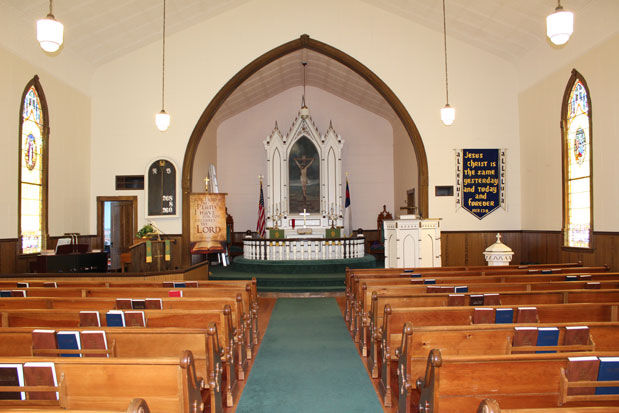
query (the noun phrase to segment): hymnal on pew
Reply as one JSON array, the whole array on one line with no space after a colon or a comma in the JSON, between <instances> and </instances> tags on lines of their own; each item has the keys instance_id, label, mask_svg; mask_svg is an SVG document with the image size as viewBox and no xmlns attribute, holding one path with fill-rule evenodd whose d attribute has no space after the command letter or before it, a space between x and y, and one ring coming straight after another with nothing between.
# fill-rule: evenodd
<instances>
[{"instance_id":1,"label":"hymnal on pew","mask_svg":"<svg viewBox=\"0 0 619 413\"><path fill-rule=\"evenodd\" d=\"M23 369L21 364L0 364L0 386L24 386ZM25 400L25 392L2 392L0 395L0 400Z\"/></svg>"},{"instance_id":2,"label":"hymnal on pew","mask_svg":"<svg viewBox=\"0 0 619 413\"><path fill-rule=\"evenodd\" d=\"M100 316L98 311L80 311L79 315L80 323L80 327L100 327L101 325L100 320Z\"/></svg>"},{"instance_id":3,"label":"hymnal on pew","mask_svg":"<svg viewBox=\"0 0 619 413\"><path fill-rule=\"evenodd\" d=\"M449 294L448 299L447 305L450 306L465 306L465 300L466 296L462 294Z\"/></svg>"},{"instance_id":4,"label":"hymnal on pew","mask_svg":"<svg viewBox=\"0 0 619 413\"><path fill-rule=\"evenodd\" d=\"M123 311L119 310L111 310L106 313L106 322L108 327L124 327L125 325L125 320Z\"/></svg>"},{"instance_id":5,"label":"hymnal on pew","mask_svg":"<svg viewBox=\"0 0 619 413\"><path fill-rule=\"evenodd\" d=\"M597 381L614 381L619 380L619 357L599 357L600 362L599 367ZM595 394L601 395L604 394L619 394L619 387L598 387Z\"/></svg>"},{"instance_id":6,"label":"hymnal on pew","mask_svg":"<svg viewBox=\"0 0 619 413\"><path fill-rule=\"evenodd\" d=\"M598 358L594 356L590 356L586 357L568 357L568 364L566 370L566 377L568 381L596 381L598 376L599 364L600 362ZM568 388L568 395L590 395L595 394L595 388L591 387L592 388Z\"/></svg>"},{"instance_id":7,"label":"hymnal on pew","mask_svg":"<svg viewBox=\"0 0 619 413\"><path fill-rule=\"evenodd\" d=\"M473 315L473 324L485 324L494 323L494 308L475 308Z\"/></svg>"},{"instance_id":8,"label":"hymnal on pew","mask_svg":"<svg viewBox=\"0 0 619 413\"><path fill-rule=\"evenodd\" d=\"M125 317L125 326L130 327L145 327L145 319L143 311L125 311L124 315Z\"/></svg>"},{"instance_id":9,"label":"hymnal on pew","mask_svg":"<svg viewBox=\"0 0 619 413\"><path fill-rule=\"evenodd\" d=\"M526 346L535 346L537 341L537 336L538 332L536 327L515 327L514 332L513 347Z\"/></svg>"},{"instance_id":10,"label":"hymnal on pew","mask_svg":"<svg viewBox=\"0 0 619 413\"><path fill-rule=\"evenodd\" d=\"M132 299L128 298L116 298L115 303L116 301L116 309L119 310L132 309Z\"/></svg>"},{"instance_id":11,"label":"hymnal on pew","mask_svg":"<svg viewBox=\"0 0 619 413\"><path fill-rule=\"evenodd\" d=\"M186 283L184 282L173 282L173 288L186 288Z\"/></svg>"},{"instance_id":12,"label":"hymnal on pew","mask_svg":"<svg viewBox=\"0 0 619 413\"><path fill-rule=\"evenodd\" d=\"M516 319L516 323L538 323L537 312L537 307L518 307Z\"/></svg>"},{"instance_id":13,"label":"hymnal on pew","mask_svg":"<svg viewBox=\"0 0 619 413\"><path fill-rule=\"evenodd\" d=\"M160 298L146 298L145 301L145 309L157 309L161 310L162 308L162 299Z\"/></svg>"},{"instance_id":14,"label":"hymnal on pew","mask_svg":"<svg viewBox=\"0 0 619 413\"><path fill-rule=\"evenodd\" d=\"M27 295L25 290L12 290L11 293L11 297L26 297Z\"/></svg>"},{"instance_id":15,"label":"hymnal on pew","mask_svg":"<svg viewBox=\"0 0 619 413\"><path fill-rule=\"evenodd\" d=\"M52 288L57 288L57 283L55 282L44 282L43 285L43 287Z\"/></svg>"},{"instance_id":16,"label":"hymnal on pew","mask_svg":"<svg viewBox=\"0 0 619 413\"><path fill-rule=\"evenodd\" d=\"M32 350L45 349L57 349L56 333L55 330L41 329L36 329L32 331Z\"/></svg>"},{"instance_id":17,"label":"hymnal on pew","mask_svg":"<svg viewBox=\"0 0 619 413\"><path fill-rule=\"evenodd\" d=\"M468 292L468 286L456 286L454 290L455 293L464 293Z\"/></svg>"},{"instance_id":18,"label":"hymnal on pew","mask_svg":"<svg viewBox=\"0 0 619 413\"><path fill-rule=\"evenodd\" d=\"M17 282L16 285L17 288L29 288L29 283L27 282Z\"/></svg>"},{"instance_id":19,"label":"hymnal on pew","mask_svg":"<svg viewBox=\"0 0 619 413\"><path fill-rule=\"evenodd\" d=\"M536 345L539 346L558 346L559 330L557 327L538 327L538 333ZM536 353L556 353L556 351L549 351L536 351Z\"/></svg>"},{"instance_id":20,"label":"hymnal on pew","mask_svg":"<svg viewBox=\"0 0 619 413\"><path fill-rule=\"evenodd\" d=\"M424 282L424 284L436 284L436 280L434 279L425 279Z\"/></svg>"},{"instance_id":21,"label":"hymnal on pew","mask_svg":"<svg viewBox=\"0 0 619 413\"><path fill-rule=\"evenodd\" d=\"M9 290L0 290L0 297L11 297L11 291Z\"/></svg>"},{"instance_id":22,"label":"hymnal on pew","mask_svg":"<svg viewBox=\"0 0 619 413\"><path fill-rule=\"evenodd\" d=\"M491 306L497 305L501 305L499 296L500 297L498 293L485 293L487 294L483 294L483 304L486 305L493 305Z\"/></svg>"},{"instance_id":23,"label":"hymnal on pew","mask_svg":"<svg viewBox=\"0 0 619 413\"><path fill-rule=\"evenodd\" d=\"M565 326L565 332L564 345L589 345L589 327L585 326Z\"/></svg>"},{"instance_id":24,"label":"hymnal on pew","mask_svg":"<svg viewBox=\"0 0 619 413\"><path fill-rule=\"evenodd\" d=\"M56 335L57 341L57 345L58 349L73 350L80 350L81 348L80 334L79 331L58 331ZM81 357L81 354L74 354L60 353L59 356L62 357Z\"/></svg>"},{"instance_id":25,"label":"hymnal on pew","mask_svg":"<svg viewBox=\"0 0 619 413\"><path fill-rule=\"evenodd\" d=\"M88 331L83 331L81 335L82 347L84 350L97 349L106 350L108 349L106 335L105 331L97 330L86 330ZM84 357L109 357L109 355L105 354L84 354Z\"/></svg>"},{"instance_id":26,"label":"hymnal on pew","mask_svg":"<svg viewBox=\"0 0 619 413\"><path fill-rule=\"evenodd\" d=\"M135 310L142 310L146 308L146 301L143 299L132 299L131 302L131 308Z\"/></svg>"},{"instance_id":27,"label":"hymnal on pew","mask_svg":"<svg viewBox=\"0 0 619 413\"><path fill-rule=\"evenodd\" d=\"M469 305L471 306L484 305L484 296L481 294L471 294L469 297Z\"/></svg>"},{"instance_id":28,"label":"hymnal on pew","mask_svg":"<svg viewBox=\"0 0 619 413\"><path fill-rule=\"evenodd\" d=\"M181 290L172 290L168 292L168 296L171 297L183 297L183 291Z\"/></svg>"},{"instance_id":29,"label":"hymnal on pew","mask_svg":"<svg viewBox=\"0 0 619 413\"><path fill-rule=\"evenodd\" d=\"M26 386L57 386L58 384L55 370L55 366L53 362L28 362L23 365L24 382ZM28 400L58 400L59 397L58 392L28 392Z\"/></svg>"},{"instance_id":30,"label":"hymnal on pew","mask_svg":"<svg viewBox=\"0 0 619 413\"><path fill-rule=\"evenodd\" d=\"M497 308L495 312L495 323L498 324L509 324L513 323L513 309L511 308Z\"/></svg>"}]
</instances>

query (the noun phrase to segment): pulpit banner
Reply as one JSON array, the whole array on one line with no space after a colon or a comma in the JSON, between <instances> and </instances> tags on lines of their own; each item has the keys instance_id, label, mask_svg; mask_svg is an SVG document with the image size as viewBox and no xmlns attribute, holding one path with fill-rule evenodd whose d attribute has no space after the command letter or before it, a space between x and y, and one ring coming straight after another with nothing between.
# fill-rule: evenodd
<instances>
[{"instance_id":1,"label":"pulpit banner","mask_svg":"<svg viewBox=\"0 0 619 413\"><path fill-rule=\"evenodd\" d=\"M192 193L190 196L190 242L193 244L191 253L223 252L222 242L226 242L227 233L226 228L226 220L225 193Z\"/></svg>"},{"instance_id":2,"label":"pulpit banner","mask_svg":"<svg viewBox=\"0 0 619 413\"><path fill-rule=\"evenodd\" d=\"M462 207L481 220L499 207L506 208L505 197L505 157L506 151L502 149L462 149L456 151L456 208Z\"/></svg>"}]
</instances>

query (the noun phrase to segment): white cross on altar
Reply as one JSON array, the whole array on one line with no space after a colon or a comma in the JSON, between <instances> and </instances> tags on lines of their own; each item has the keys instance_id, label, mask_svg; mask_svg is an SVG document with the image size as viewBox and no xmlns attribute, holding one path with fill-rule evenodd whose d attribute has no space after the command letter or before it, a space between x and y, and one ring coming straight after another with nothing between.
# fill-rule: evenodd
<instances>
[{"instance_id":1,"label":"white cross on altar","mask_svg":"<svg viewBox=\"0 0 619 413\"><path fill-rule=\"evenodd\" d=\"M303 216L303 223L304 229L306 226L306 217L310 215L310 213L307 213L305 207L302 214L301 212L299 215Z\"/></svg>"}]
</instances>

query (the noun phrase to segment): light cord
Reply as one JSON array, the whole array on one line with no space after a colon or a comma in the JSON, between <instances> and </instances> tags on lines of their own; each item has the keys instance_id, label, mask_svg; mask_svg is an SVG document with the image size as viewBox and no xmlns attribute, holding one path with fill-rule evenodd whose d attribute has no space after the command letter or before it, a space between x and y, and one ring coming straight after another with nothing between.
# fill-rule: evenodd
<instances>
[{"instance_id":1,"label":"light cord","mask_svg":"<svg viewBox=\"0 0 619 413\"><path fill-rule=\"evenodd\" d=\"M446 104L449 105L448 79L448 74L447 51L446 28L446 19L445 4L445 0L443 0L443 23L444 45L444 53L445 73L446 95Z\"/></svg>"},{"instance_id":2,"label":"light cord","mask_svg":"<svg viewBox=\"0 0 619 413\"><path fill-rule=\"evenodd\" d=\"M163 24L162 47L162 112L164 109L165 85L165 41L166 35L165 37L166 29L166 0L163 0Z\"/></svg>"}]
</instances>

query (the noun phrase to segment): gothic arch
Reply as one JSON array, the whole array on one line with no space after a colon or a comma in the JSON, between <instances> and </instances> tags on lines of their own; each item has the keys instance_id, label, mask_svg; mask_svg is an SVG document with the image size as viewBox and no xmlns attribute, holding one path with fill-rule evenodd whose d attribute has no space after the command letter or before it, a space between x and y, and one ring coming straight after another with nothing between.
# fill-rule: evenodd
<instances>
[{"instance_id":1,"label":"gothic arch","mask_svg":"<svg viewBox=\"0 0 619 413\"><path fill-rule=\"evenodd\" d=\"M419 211L424 216L429 216L428 209L428 167L426 153L421 136L412 118L402 103L389 87L375 74L363 64L340 50L325 43L315 40L304 34L299 38L281 45L265 53L254 60L242 69L223 86L208 105L200 117L193 130L187 145L183 163L182 180L183 212L182 217L184 264L189 263L189 195L191 191L193 166L196 150L205 130L219 108L234 91L239 86L261 68L278 59L290 53L300 49L308 49L322 54L344 65L362 77L380 93L398 116L411 140L416 155L418 167L418 183Z\"/></svg>"}]
</instances>

